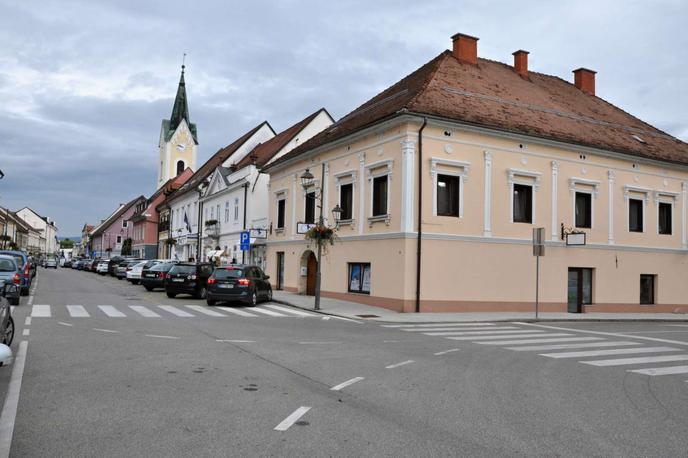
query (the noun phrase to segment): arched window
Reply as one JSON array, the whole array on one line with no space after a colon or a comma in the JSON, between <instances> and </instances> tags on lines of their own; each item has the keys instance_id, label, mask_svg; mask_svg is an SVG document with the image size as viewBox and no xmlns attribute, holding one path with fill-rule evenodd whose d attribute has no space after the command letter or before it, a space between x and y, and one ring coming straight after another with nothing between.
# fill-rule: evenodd
<instances>
[{"instance_id":1,"label":"arched window","mask_svg":"<svg viewBox=\"0 0 688 458\"><path fill-rule=\"evenodd\" d=\"M183 160L179 160L176 167L177 173L175 174L180 175L185 169L185 165Z\"/></svg>"}]
</instances>

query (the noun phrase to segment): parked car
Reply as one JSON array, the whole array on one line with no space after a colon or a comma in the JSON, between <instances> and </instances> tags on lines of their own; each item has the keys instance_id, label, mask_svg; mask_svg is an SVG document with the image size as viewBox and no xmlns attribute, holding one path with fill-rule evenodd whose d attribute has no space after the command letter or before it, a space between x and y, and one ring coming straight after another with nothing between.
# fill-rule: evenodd
<instances>
[{"instance_id":1,"label":"parked car","mask_svg":"<svg viewBox=\"0 0 688 458\"><path fill-rule=\"evenodd\" d=\"M264 273L260 267L249 265L235 265L231 266L216 268L212 276L208 279L206 299L208 305L214 305L218 302L223 302L240 301L246 303L251 306L255 306L259 301L263 300L268 301L272 300L272 290L269 281L269 276Z\"/></svg>"},{"instance_id":2,"label":"parked car","mask_svg":"<svg viewBox=\"0 0 688 458\"><path fill-rule=\"evenodd\" d=\"M151 260L147 261L140 261L127 268L126 275L126 279L135 285L139 284L144 267L148 265L151 267L159 262L155 260Z\"/></svg>"},{"instance_id":3,"label":"parked car","mask_svg":"<svg viewBox=\"0 0 688 458\"><path fill-rule=\"evenodd\" d=\"M131 269L132 266L141 262L141 259L125 259L120 261L115 270L115 274L116 278L120 279L127 278L127 271Z\"/></svg>"},{"instance_id":4,"label":"parked car","mask_svg":"<svg viewBox=\"0 0 688 458\"><path fill-rule=\"evenodd\" d=\"M118 265L124 258L120 256L115 256L107 260L108 263L107 272L105 272L111 276L115 276L115 270Z\"/></svg>"},{"instance_id":5,"label":"parked car","mask_svg":"<svg viewBox=\"0 0 688 458\"><path fill-rule=\"evenodd\" d=\"M58 265L58 259L53 256L49 256L45 258L44 263L44 267L47 268L52 268L57 269Z\"/></svg>"},{"instance_id":6,"label":"parked car","mask_svg":"<svg viewBox=\"0 0 688 458\"><path fill-rule=\"evenodd\" d=\"M29 255L28 260L29 258L30 274L32 280L36 275L38 263L38 260L34 257Z\"/></svg>"},{"instance_id":7,"label":"parked car","mask_svg":"<svg viewBox=\"0 0 688 458\"><path fill-rule=\"evenodd\" d=\"M164 283L165 290L168 297L173 298L180 294L189 294L200 299L205 299L207 290L207 283L214 270L214 265L210 263L179 263L171 268L167 274Z\"/></svg>"},{"instance_id":8,"label":"parked car","mask_svg":"<svg viewBox=\"0 0 688 458\"><path fill-rule=\"evenodd\" d=\"M29 258L26 253L20 251L4 250L0 250L0 254L10 255L14 258L21 271L21 295L26 296L29 294L30 289L33 277L31 264Z\"/></svg>"},{"instance_id":9,"label":"parked car","mask_svg":"<svg viewBox=\"0 0 688 458\"><path fill-rule=\"evenodd\" d=\"M11 305L19 305L20 299L20 287L23 274L14 257L9 255L0 255L0 287L4 292L3 296L8 300Z\"/></svg>"},{"instance_id":10,"label":"parked car","mask_svg":"<svg viewBox=\"0 0 688 458\"><path fill-rule=\"evenodd\" d=\"M0 289L0 342L9 347L12 343L15 330L14 321L11 314L11 308L9 302L5 297L9 294L13 294L17 287L17 285L6 285Z\"/></svg>"},{"instance_id":11,"label":"parked car","mask_svg":"<svg viewBox=\"0 0 688 458\"><path fill-rule=\"evenodd\" d=\"M101 260L97 263L96 268L96 272L100 275L106 275L108 272L109 262L110 264L109 260Z\"/></svg>"},{"instance_id":12,"label":"parked car","mask_svg":"<svg viewBox=\"0 0 688 458\"><path fill-rule=\"evenodd\" d=\"M147 291L151 291L156 288L164 288L164 281L170 269L176 265L179 261L164 261L166 262L159 263L149 268L142 270L141 283Z\"/></svg>"}]
</instances>

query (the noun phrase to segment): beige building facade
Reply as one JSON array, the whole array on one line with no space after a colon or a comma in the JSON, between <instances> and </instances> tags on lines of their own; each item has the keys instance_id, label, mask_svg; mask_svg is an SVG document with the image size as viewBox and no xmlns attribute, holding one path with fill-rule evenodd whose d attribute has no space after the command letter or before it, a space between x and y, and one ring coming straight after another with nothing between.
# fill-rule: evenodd
<instances>
[{"instance_id":1,"label":"beige building facade","mask_svg":"<svg viewBox=\"0 0 688 458\"><path fill-rule=\"evenodd\" d=\"M268 240L267 271L277 288L305 294L314 292L315 246L298 233L298 224L312 217L309 190L302 189L300 177L308 168L316 177L316 187L322 190L327 223L336 224L330 211L337 204L345 210L336 232L338 239L321 261L323 295L408 312L531 311L535 303L535 262L532 246L532 228L545 228L545 256L540 259L540 303L542 311L653 312L688 311L688 158L686 144L616 109L594 95L594 72L580 68L573 85L523 68L523 51L516 52L514 67L471 57L470 45L461 49L460 39L475 45L477 38L455 35L453 52L445 52L429 78L416 84L412 75L362 106L319 136L268 168L270 175L270 216L273 228ZM497 95L471 87L476 67L485 79L494 78L508 87L512 71L514 89ZM417 88L418 93L390 116L371 116L394 97L402 98ZM569 106L552 107L553 99L526 103L527 96L537 100L542 89L563 91L560 100L574 100ZM480 104L467 114L452 116L449 96ZM502 125L484 119L502 117L508 109L524 111L505 114ZM466 119L481 110L481 123ZM567 233L578 233L567 238L585 245L566 245ZM447 76L462 75L455 82ZM357 116L366 118L355 126Z\"/></svg>"}]
</instances>

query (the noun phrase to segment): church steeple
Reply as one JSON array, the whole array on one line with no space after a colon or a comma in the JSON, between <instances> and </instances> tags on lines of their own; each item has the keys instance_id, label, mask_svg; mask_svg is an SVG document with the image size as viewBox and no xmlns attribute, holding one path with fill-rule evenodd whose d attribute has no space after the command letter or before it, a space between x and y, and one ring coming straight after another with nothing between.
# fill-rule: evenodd
<instances>
[{"instance_id":1,"label":"church steeple","mask_svg":"<svg viewBox=\"0 0 688 458\"><path fill-rule=\"evenodd\" d=\"M177 129L183 118L190 125L188 104L185 86L184 73L185 69L185 65L182 65L181 75L172 112L170 119L170 130L173 131Z\"/></svg>"}]
</instances>

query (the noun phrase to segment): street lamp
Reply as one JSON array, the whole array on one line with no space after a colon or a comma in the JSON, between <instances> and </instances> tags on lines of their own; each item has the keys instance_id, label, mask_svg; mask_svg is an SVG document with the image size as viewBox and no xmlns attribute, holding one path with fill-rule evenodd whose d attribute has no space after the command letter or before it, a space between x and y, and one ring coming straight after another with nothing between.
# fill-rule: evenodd
<instances>
[{"instance_id":1,"label":"street lamp","mask_svg":"<svg viewBox=\"0 0 688 458\"><path fill-rule=\"evenodd\" d=\"M311 188L319 199L319 203L318 207L320 211L317 226L320 229L325 227L323 209L323 202L324 196L322 186L325 179L325 162L322 166L321 182L320 187L314 187L315 178L308 168L300 177L302 186L305 191L309 191ZM321 284L321 265L322 247L323 241L321 237L317 237L317 255L316 278L314 305L314 310L320 310ZM337 228L340 216L343 210L337 204L332 210L335 222Z\"/></svg>"}]
</instances>

